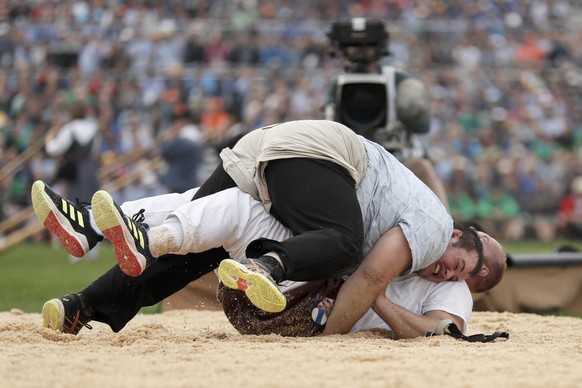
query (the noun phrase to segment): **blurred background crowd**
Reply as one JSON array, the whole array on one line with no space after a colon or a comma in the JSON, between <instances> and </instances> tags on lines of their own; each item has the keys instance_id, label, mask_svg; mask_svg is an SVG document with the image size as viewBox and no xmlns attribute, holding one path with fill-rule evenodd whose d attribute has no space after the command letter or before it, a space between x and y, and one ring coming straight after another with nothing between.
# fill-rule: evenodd
<instances>
[{"instance_id":1,"label":"blurred background crowd","mask_svg":"<svg viewBox=\"0 0 582 388\"><path fill-rule=\"evenodd\" d=\"M581 237L582 190L582 130L582 4L573 0L360 0L222 0L148 1L94 0L80 1L0 0L0 166L5 172L0 177L0 220L30 205L30 185L38 178L52 184L57 173L57 158L48 155L42 145L51 129L67 122L73 102L85 101L87 117L98 125L94 153L101 184L119 182L113 189L118 202L168 191L181 191L199 184L216 165L218 151L252 129L280 121L321 118L329 87L342 68L341 59L330 57L326 33L333 21L360 16L384 20L390 33L388 64L401 68L425 82L431 96L431 132L423 137L436 168L447 189L451 211L456 220L478 220L502 239ZM39 151L15 166L13 162L37 144ZM196 174L180 175L184 168Z\"/></svg>"}]
</instances>

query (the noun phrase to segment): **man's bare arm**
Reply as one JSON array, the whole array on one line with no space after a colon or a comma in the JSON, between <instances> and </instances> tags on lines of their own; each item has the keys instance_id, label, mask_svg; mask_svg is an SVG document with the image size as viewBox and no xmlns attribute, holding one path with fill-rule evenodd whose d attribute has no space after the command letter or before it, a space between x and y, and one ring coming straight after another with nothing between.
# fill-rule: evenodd
<instances>
[{"instance_id":1,"label":"man's bare arm","mask_svg":"<svg viewBox=\"0 0 582 388\"><path fill-rule=\"evenodd\" d=\"M339 334L346 334L351 328L365 313L372 305L379 294L383 293L390 281L411 266L411 253L408 243L400 227L395 227L387 232L381 237L356 271L349 278L341 288L322 335Z\"/></svg>"},{"instance_id":2,"label":"man's bare arm","mask_svg":"<svg viewBox=\"0 0 582 388\"><path fill-rule=\"evenodd\" d=\"M451 319L459 328L464 329L464 322L462 318L441 310L437 310L429 311L423 315L416 314L396 304L381 294L376 300L373 306L374 311L389 325L392 330L395 339L405 339L423 336L428 332L434 332L436 327L442 320Z\"/></svg>"}]
</instances>

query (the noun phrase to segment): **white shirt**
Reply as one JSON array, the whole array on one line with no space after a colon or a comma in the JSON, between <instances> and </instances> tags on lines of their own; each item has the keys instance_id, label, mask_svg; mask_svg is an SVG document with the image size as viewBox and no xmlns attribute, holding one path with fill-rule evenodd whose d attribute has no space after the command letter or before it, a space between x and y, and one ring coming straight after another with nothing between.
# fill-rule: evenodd
<instances>
[{"instance_id":1,"label":"white shirt","mask_svg":"<svg viewBox=\"0 0 582 388\"><path fill-rule=\"evenodd\" d=\"M64 125L58 132L56 136L45 144L46 153L52 156L59 156L64 154L71 146L75 140L82 146L87 144L94 139L98 131L98 126L94 121L86 119L76 119Z\"/></svg>"},{"instance_id":2,"label":"white shirt","mask_svg":"<svg viewBox=\"0 0 582 388\"><path fill-rule=\"evenodd\" d=\"M386 296L394 303L418 315L423 315L430 311L441 310L459 317L463 320L463 331L467 329L473 306L473 300L470 290L465 282L444 282L438 283L427 280L415 275L393 279L386 291ZM352 328L351 332L375 329L391 330L387 323L382 320L371 308Z\"/></svg>"}]
</instances>

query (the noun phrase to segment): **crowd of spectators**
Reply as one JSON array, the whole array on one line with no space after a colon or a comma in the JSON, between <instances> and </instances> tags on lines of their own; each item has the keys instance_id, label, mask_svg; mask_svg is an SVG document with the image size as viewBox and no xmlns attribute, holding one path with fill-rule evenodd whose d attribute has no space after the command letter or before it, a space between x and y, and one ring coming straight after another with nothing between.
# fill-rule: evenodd
<instances>
[{"instance_id":1,"label":"crowd of spectators","mask_svg":"<svg viewBox=\"0 0 582 388\"><path fill-rule=\"evenodd\" d=\"M390 32L389 55L385 61L421 78L431 93L431 130L424 140L450 195L453 215L458 219L477 219L490 222L500 238L553 238L558 231L555 222L559 201L568 193L572 180L582 173L582 48L582 6L567 0L442 0L424 1L402 0L213 0L183 1L111 0L64 1L2 0L0 6L0 167L4 168L18 155L43 138L48 128L66 113L68 105L77 98L85 100L100 129L101 165L115 164L119 157L137 147L150 147L165 136L177 106L186 106L200 132L210 164L216 162L215 152L251 129L279 121L321 117L329 86L342 68L341 60L328 55L329 44L326 34L332 21L359 16L384 19ZM0 180L0 219L29 204L29 187L36 178L51 182L55 167L52 159L41 152ZM125 194L124 200L144 193L161 183L149 172L140 183L142 189ZM119 179L131 166L116 166Z\"/></svg>"}]
</instances>

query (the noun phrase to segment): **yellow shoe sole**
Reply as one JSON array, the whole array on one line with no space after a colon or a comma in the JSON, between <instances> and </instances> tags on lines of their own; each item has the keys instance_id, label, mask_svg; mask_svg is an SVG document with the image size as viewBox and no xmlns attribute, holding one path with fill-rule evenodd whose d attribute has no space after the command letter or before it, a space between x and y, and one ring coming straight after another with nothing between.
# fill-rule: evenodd
<instances>
[{"instance_id":1,"label":"yellow shoe sole","mask_svg":"<svg viewBox=\"0 0 582 388\"><path fill-rule=\"evenodd\" d=\"M284 310L287 302L285 297L281 292L268 278L261 274L250 271L242 264L232 259L221 260L218 270L218 277L226 287L233 289L242 290L253 305L266 312L277 313Z\"/></svg>"},{"instance_id":2,"label":"yellow shoe sole","mask_svg":"<svg viewBox=\"0 0 582 388\"><path fill-rule=\"evenodd\" d=\"M53 299L48 301L43 305L42 312L43 322L42 326L56 331L63 332L64 318L64 308L61 302L57 299Z\"/></svg>"},{"instance_id":3,"label":"yellow shoe sole","mask_svg":"<svg viewBox=\"0 0 582 388\"><path fill-rule=\"evenodd\" d=\"M112 243L117 261L120 268L126 275L136 277L140 275L146 267L146 258L140 254L136 246L132 233L125 224L122 216L117 209L114 201L110 194L105 191L101 190L95 193L92 198L92 209L95 222L105 237ZM135 231L136 235L143 244L144 239L140 231Z\"/></svg>"}]
</instances>

